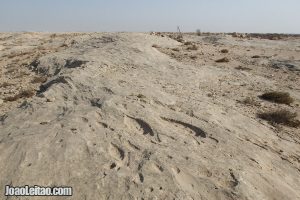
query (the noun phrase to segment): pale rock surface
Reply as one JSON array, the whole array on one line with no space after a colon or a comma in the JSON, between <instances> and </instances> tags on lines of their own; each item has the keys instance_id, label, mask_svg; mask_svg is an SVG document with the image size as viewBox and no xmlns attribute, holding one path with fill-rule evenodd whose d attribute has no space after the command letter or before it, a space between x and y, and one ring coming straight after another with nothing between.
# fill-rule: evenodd
<instances>
[{"instance_id":1,"label":"pale rock surface","mask_svg":"<svg viewBox=\"0 0 300 200\"><path fill-rule=\"evenodd\" d=\"M223 66L209 61L205 64L193 63L189 61L175 59L161 52L182 44L167 37L159 37L141 33L93 33L89 34L65 34L68 41L53 39L52 43L46 41L51 37L46 34L32 34L26 44L31 45L41 37L54 51L42 54L31 68L41 75L48 76L48 80L37 90L37 95L15 107L10 103L11 108L1 117L0 134L0 194L4 194L4 186L10 184L15 186L30 185L53 186L73 186L74 196L66 199L82 200L87 199L195 199L273 199L300 199L300 145L296 129L292 129L294 134L287 139L280 138L272 126L256 118L251 109L239 104L236 100L251 92L247 87L274 88L274 79L269 79L262 75L246 71L240 71L228 66L234 65L234 61ZM39 198L40 199L65 199L60 197ZM68 43L68 47L59 47L63 43ZM222 37L227 42L235 39ZM153 48L152 44L156 44L161 48ZM254 89L255 94L262 92ZM227 90L233 92L224 95ZM293 96L299 95L299 89ZM199 52L206 49L200 47ZM19 48L25 48L23 43ZM22 199L33 199L26 197Z\"/></svg>"}]
</instances>

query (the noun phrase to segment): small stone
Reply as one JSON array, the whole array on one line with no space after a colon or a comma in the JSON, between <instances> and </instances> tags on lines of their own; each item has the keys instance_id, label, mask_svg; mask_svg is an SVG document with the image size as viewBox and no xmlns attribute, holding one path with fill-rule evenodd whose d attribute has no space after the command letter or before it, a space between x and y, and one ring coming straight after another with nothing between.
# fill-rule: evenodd
<instances>
[{"instance_id":1,"label":"small stone","mask_svg":"<svg viewBox=\"0 0 300 200\"><path fill-rule=\"evenodd\" d=\"M46 102L54 102L55 100L54 96L53 98L48 98L47 97Z\"/></svg>"}]
</instances>

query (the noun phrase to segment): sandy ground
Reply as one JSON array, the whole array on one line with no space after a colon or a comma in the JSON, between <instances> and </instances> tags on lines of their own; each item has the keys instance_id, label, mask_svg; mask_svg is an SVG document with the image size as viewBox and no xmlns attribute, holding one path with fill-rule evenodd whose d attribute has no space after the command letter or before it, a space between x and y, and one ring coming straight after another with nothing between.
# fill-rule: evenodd
<instances>
[{"instance_id":1,"label":"sandy ground","mask_svg":"<svg viewBox=\"0 0 300 200\"><path fill-rule=\"evenodd\" d=\"M80 200L87 199L225 199L268 199L272 200L293 199L300 199L300 130L296 128L280 125L274 126L256 116L258 112L282 108L300 114L299 102L300 96L300 38L288 38L276 40L237 38L227 35L200 36L189 34L184 35L184 40L191 43L180 43L164 35L163 37L146 33L80 33L58 34L36 33L0 33L0 40L0 184L0 194L4 194L4 185L73 186L74 194L70 199ZM288 91L295 100L291 105L278 104L262 100L257 97L267 91ZM27 197L19 198L2 196L0 199L34 199ZM230 62L218 63L214 61L227 57ZM252 98L250 105L243 103L246 98ZM42 198L38 199L65 199L54 197ZM227 49L229 53L222 53L221 49Z\"/></svg>"}]
</instances>

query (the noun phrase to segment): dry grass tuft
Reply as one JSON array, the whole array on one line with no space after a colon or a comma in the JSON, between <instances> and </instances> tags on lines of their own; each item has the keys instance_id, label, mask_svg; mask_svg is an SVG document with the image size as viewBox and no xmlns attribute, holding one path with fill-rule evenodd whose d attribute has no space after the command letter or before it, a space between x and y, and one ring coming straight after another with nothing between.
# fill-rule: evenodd
<instances>
[{"instance_id":1,"label":"dry grass tuft","mask_svg":"<svg viewBox=\"0 0 300 200\"><path fill-rule=\"evenodd\" d=\"M153 44L152 46L153 48L157 48L160 47L156 44Z\"/></svg>"},{"instance_id":2,"label":"dry grass tuft","mask_svg":"<svg viewBox=\"0 0 300 200\"><path fill-rule=\"evenodd\" d=\"M223 49L219 52L224 53L229 53L229 50L227 49Z\"/></svg>"},{"instance_id":3,"label":"dry grass tuft","mask_svg":"<svg viewBox=\"0 0 300 200\"><path fill-rule=\"evenodd\" d=\"M14 96L10 97L8 97L4 98L4 101L16 101L21 98L29 98L35 95L35 91L33 90L24 90L22 91L18 94Z\"/></svg>"},{"instance_id":4,"label":"dry grass tuft","mask_svg":"<svg viewBox=\"0 0 300 200\"><path fill-rule=\"evenodd\" d=\"M137 97L140 98L146 98L146 96L142 94L138 94Z\"/></svg>"},{"instance_id":5,"label":"dry grass tuft","mask_svg":"<svg viewBox=\"0 0 300 200\"><path fill-rule=\"evenodd\" d=\"M256 55L252 56L252 58L260 58L260 56L259 55Z\"/></svg>"},{"instance_id":6,"label":"dry grass tuft","mask_svg":"<svg viewBox=\"0 0 300 200\"><path fill-rule=\"evenodd\" d=\"M184 45L189 46L189 45L193 45L193 43L189 41L188 41L184 43Z\"/></svg>"},{"instance_id":7,"label":"dry grass tuft","mask_svg":"<svg viewBox=\"0 0 300 200\"><path fill-rule=\"evenodd\" d=\"M294 100L290 95L289 93L285 92L279 92L273 91L275 92L269 92L265 93L259 97L262 99L273 102L281 104L285 104L289 105L294 102Z\"/></svg>"},{"instance_id":8,"label":"dry grass tuft","mask_svg":"<svg viewBox=\"0 0 300 200\"><path fill-rule=\"evenodd\" d=\"M214 62L221 63L229 62L229 59L226 57L219 59Z\"/></svg>"},{"instance_id":9,"label":"dry grass tuft","mask_svg":"<svg viewBox=\"0 0 300 200\"><path fill-rule=\"evenodd\" d=\"M280 124L292 127L296 127L295 128L300 126L300 121L296 119L297 115L297 113L293 113L287 110L278 110L276 111L266 112L260 113L257 115L258 117L267 121L268 121L273 124Z\"/></svg>"}]
</instances>

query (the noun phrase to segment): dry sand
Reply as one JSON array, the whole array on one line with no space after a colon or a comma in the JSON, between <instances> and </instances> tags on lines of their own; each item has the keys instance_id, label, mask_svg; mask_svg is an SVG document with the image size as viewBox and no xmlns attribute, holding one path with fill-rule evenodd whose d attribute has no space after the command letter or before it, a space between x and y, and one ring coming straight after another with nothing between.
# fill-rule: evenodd
<instances>
[{"instance_id":1,"label":"dry sand","mask_svg":"<svg viewBox=\"0 0 300 200\"><path fill-rule=\"evenodd\" d=\"M198 36L191 34L184 35L184 40L193 42L184 44L170 38L142 33L80 33L58 34L36 33L0 33L0 63L1 67L0 104L0 194L4 194L4 185L73 186L74 194L70 199L81 200L88 199L195 199L271 199L300 199L300 129L279 125L274 126L256 116L258 112L282 108L299 113L300 86L300 39L295 37L276 40L237 38L227 35ZM257 96L272 90L289 92L296 101L290 105L283 105L262 100ZM229 62L219 63L214 61L227 57ZM29 197L17 198L5 198L3 195L0 199L34 199ZM252 98L249 106L243 102L247 97ZM229 53L221 53L221 49L227 49ZM55 197L37 199L65 199Z\"/></svg>"}]
</instances>

